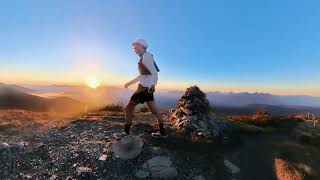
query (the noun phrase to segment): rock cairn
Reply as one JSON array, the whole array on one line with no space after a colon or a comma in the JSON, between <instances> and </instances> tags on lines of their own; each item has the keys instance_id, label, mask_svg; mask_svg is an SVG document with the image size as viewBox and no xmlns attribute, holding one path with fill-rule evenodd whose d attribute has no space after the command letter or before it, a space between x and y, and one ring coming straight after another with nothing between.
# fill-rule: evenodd
<instances>
[{"instance_id":1,"label":"rock cairn","mask_svg":"<svg viewBox=\"0 0 320 180\"><path fill-rule=\"evenodd\" d=\"M206 94L200 90L196 85L191 87L187 88L183 96L179 99L175 110L171 116L171 120L176 128L184 130L190 130L200 136L208 137L216 137L222 135L224 126L224 124L218 120L216 116L213 112L209 102L206 98Z\"/></svg>"}]
</instances>

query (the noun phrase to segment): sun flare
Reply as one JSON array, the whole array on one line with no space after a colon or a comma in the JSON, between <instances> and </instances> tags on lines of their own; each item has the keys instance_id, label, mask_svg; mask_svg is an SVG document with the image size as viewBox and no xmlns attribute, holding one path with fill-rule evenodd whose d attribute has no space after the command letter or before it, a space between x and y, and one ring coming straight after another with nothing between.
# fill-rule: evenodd
<instances>
[{"instance_id":1,"label":"sun flare","mask_svg":"<svg viewBox=\"0 0 320 180\"><path fill-rule=\"evenodd\" d=\"M100 86L100 83L96 77L92 76L90 77L88 77L87 80L87 85L91 88L95 89Z\"/></svg>"}]
</instances>

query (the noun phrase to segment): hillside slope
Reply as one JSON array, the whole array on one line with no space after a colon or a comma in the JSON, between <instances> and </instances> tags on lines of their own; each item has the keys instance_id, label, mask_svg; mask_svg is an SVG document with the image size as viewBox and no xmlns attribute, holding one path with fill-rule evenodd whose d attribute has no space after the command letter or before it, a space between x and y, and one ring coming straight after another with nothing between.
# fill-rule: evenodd
<instances>
[{"instance_id":1,"label":"hillside slope","mask_svg":"<svg viewBox=\"0 0 320 180\"><path fill-rule=\"evenodd\" d=\"M70 113L83 112L84 110L85 104L73 99L68 97L46 98L41 97L29 94L20 90L18 90L14 88L6 86L1 86L0 89L0 109L20 109L34 111L46 111L63 112Z\"/></svg>"},{"instance_id":2,"label":"hillside slope","mask_svg":"<svg viewBox=\"0 0 320 180\"><path fill-rule=\"evenodd\" d=\"M110 151L110 146L117 142L112 136L113 133L122 131L124 119L124 113L96 112L75 119L68 124L61 127L51 128L45 131L34 131L25 134L11 136L0 132L0 161L5 163L0 163L0 174L2 178L17 179L114 179L138 179L143 175L143 165L151 159L159 157L169 160L173 169L178 170L175 179L192 179L196 178L215 179L275 179L282 169L278 169L277 163L279 159L293 167L307 179L318 179L320 170L318 164L320 160L319 151L319 146L311 144L305 140L301 141L296 137L310 136L305 134L309 129L311 124L307 122L302 122L292 129L278 130L269 130L244 124L236 126L242 131L234 130L221 141L210 142L195 138L190 138L176 132L172 129L167 128L169 138L165 140L152 139L149 134L157 129L154 117L149 114L136 114L135 123L132 129L132 134L140 137L144 143L141 154L135 158L126 160L118 157ZM319 137L319 129L315 129L313 137ZM174 172L161 172L169 176ZM166 125L170 128L170 122L166 121ZM168 118L167 113L162 114Z\"/></svg>"}]
</instances>

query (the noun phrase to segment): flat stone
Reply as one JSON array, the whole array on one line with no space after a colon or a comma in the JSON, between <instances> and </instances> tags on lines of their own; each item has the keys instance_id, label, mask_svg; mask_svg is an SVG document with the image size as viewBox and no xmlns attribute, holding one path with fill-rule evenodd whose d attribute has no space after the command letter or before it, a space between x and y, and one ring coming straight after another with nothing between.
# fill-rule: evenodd
<instances>
[{"instance_id":1,"label":"flat stone","mask_svg":"<svg viewBox=\"0 0 320 180\"><path fill-rule=\"evenodd\" d=\"M103 148L102 152L105 153L109 152L108 151L108 148Z\"/></svg>"},{"instance_id":2,"label":"flat stone","mask_svg":"<svg viewBox=\"0 0 320 180\"><path fill-rule=\"evenodd\" d=\"M99 159L99 160L104 161L106 160L108 156L105 154L104 154L100 156Z\"/></svg>"},{"instance_id":3,"label":"flat stone","mask_svg":"<svg viewBox=\"0 0 320 180\"><path fill-rule=\"evenodd\" d=\"M224 162L225 166L230 170L232 174L235 174L240 172L240 168L239 168L231 162L230 161L225 159Z\"/></svg>"},{"instance_id":4,"label":"flat stone","mask_svg":"<svg viewBox=\"0 0 320 180\"><path fill-rule=\"evenodd\" d=\"M143 178L147 178L152 174L148 171L140 170L136 172L135 176L138 178L145 179Z\"/></svg>"},{"instance_id":5,"label":"flat stone","mask_svg":"<svg viewBox=\"0 0 320 180\"><path fill-rule=\"evenodd\" d=\"M22 142L18 142L17 145L17 146L22 147L28 146L30 144L28 142L20 141Z\"/></svg>"},{"instance_id":6,"label":"flat stone","mask_svg":"<svg viewBox=\"0 0 320 180\"><path fill-rule=\"evenodd\" d=\"M7 148L11 146L8 144L9 143L4 142L3 141L0 145L0 148Z\"/></svg>"},{"instance_id":7,"label":"flat stone","mask_svg":"<svg viewBox=\"0 0 320 180\"><path fill-rule=\"evenodd\" d=\"M206 180L206 178L205 177L201 175L198 175L194 177L194 180Z\"/></svg>"},{"instance_id":8,"label":"flat stone","mask_svg":"<svg viewBox=\"0 0 320 180\"><path fill-rule=\"evenodd\" d=\"M143 141L139 136L127 136L120 141L116 143L112 144L111 149L115 156L120 158L123 159L133 159L140 155L142 151Z\"/></svg>"},{"instance_id":9,"label":"flat stone","mask_svg":"<svg viewBox=\"0 0 320 180\"><path fill-rule=\"evenodd\" d=\"M169 157L162 156L158 156L156 157L155 157L149 160L145 163L143 165L143 169L147 169L151 171L161 171L163 169L170 167L172 164L172 162Z\"/></svg>"},{"instance_id":10,"label":"flat stone","mask_svg":"<svg viewBox=\"0 0 320 180\"><path fill-rule=\"evenodd\" d=\"M88 173L92 172L92 169L88 167L82 166L78 167L77 166L77 171L78 175L82 173Z\"/></svg>"},{"instance_id":11,"label":"flat stone","mask_svg":"<svg viewBox=\"0 0 320 180\"><path fill-rule=\"evenodd\" d=\"M160 171L159 173L159 177L162 179L173 179L178 176L178 170L177 172L176 168L172 167L168 167L170 168L166 168Z\"/></svg>"},{"instance_id":12,"label":"flat stone","mask_svg":"<svg viewBox=\"0 0 320 180\"><path fill-rule=\"evenodd\" d=\"M158 147L149 147L148 149L154 154L158 154L158 155L163 153L164 151L162 148Z\"/></svg>"},{"instance_id":13,"label":"flat stone","mask_svg":"<svg viewBox=\"0 0 320 180\"><path fill-rule=\"evenodd\" d=\"M202 121L197 122L199 123L200 127L206 129L208 127L207 124Z\"/></svg>"},{"instance_id":14,"label":"flat stone","mask_svg":"<svg viewBox=\"0 0 320 180\"><path fill-rule=\"evenodd\" d=\"M188 120L184 120L180 122L176 125L178 128L184 127L185 124L189 122Z\"/></svg>"}]
</instances>

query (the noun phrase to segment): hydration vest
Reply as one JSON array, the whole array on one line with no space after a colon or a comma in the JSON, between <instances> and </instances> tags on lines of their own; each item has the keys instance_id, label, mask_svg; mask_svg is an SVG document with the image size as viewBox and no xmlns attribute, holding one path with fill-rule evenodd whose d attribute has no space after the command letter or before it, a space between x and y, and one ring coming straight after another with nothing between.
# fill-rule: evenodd
<instances>
[{"instance_id":1,"label":"hydration vest","mask_svg":"<svg viewBox=\"0 0 320 180\"><path fill-rule=\"evenodd\" d=\"M145 66L142 62L143 58L142 56L139 60L138 65L138 69L140 74L143 75L151 75L151 73ZM157 72L161 72L160 71L155 61L153 60L155 68L156 68Z\"/></svg>"}]
</instances>

